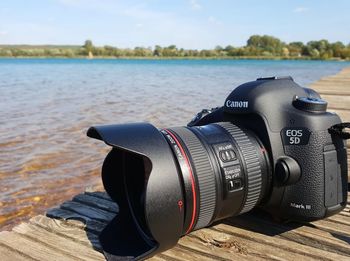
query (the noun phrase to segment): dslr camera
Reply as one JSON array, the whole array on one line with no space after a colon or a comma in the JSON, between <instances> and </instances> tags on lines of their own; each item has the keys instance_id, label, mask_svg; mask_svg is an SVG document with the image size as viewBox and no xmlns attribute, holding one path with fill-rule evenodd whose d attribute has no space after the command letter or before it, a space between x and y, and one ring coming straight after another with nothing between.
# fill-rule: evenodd
<instances>
[{"instance_id":1,"label":"dslr camera","mask_svg":"<svg viewBox=\"0 0 350 261\"><path fill-rule=\"evenodd\" d=\"M300 87L291 77L269 77L242 84L233 90L226 99L222 107L200 111L186 127L174 127L159 129L148 123L138 123L90 127L87 136L102 140L112 147L102 166L102 176L104 187L112 199L117 202L120 212L107 226L100 235L100 240L107 258L144 259L175 246L180 237L225 218L241 214L258 207L279 219L299 221L312 221L324 218L339 212L345 207L347 199L347 153L342 130L343 126L338 114L327 112L327 104L315 90Z\"/></svg>"}]
</instances>

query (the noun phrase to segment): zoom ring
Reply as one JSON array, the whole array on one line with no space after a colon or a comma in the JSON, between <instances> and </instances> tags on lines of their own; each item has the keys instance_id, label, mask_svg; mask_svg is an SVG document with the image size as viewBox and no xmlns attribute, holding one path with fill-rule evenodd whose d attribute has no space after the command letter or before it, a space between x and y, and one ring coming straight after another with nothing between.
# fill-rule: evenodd
<instances>
[{"instance_id":1,"label":"zoom ring","mask_svg":"<svg viewBox=\"0 0 350 261\"><path fill-rule=\"evenodd\" d=\"M218 124L228 131L236 142L239 148L242 153L243 159L245 163L247 172L248 188L246 200L242 209L240 213L244 213L250 210L256 206L259 200L261 192L262 184L262 171L256 146L254 146L252 141L252 137L247 136L240 128L230 123L220 123Z\"/></svg>"},{"instance_id":2,"label":"zoom ring","mask_svg":"<svg viewBox=\"0 0 350 261\"><path fill-rule=\"evenodd\" d=\"M194 229L199 229L204 227L208 225L211 221L213 217L216 204L216 186L215 181L214 172L207 154L206 150L200 141L194 133L188 129L181 127L176 128L172 128L173 131L179 136L186 146L188 150L193 163L196 175L198 180L199 198L199 209L198 218Z\"/></svg>"}]
</instances>

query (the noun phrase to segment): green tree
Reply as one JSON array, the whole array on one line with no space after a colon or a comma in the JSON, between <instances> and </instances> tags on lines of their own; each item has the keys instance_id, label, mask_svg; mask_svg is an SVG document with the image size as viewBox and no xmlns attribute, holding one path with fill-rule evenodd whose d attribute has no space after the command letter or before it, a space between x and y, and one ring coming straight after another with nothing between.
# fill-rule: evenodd
<instances>
[{"instance_id":1,"label":"green tree","mask_svg":"<svg viewBox=\"0 0 350 261\"><path fill-rule=\"evenodd\" d=\"M327 59L331 58L333 55L333 51L332 51L330 43L328 41L323 39L324 40L315 41L311 41L307 43L307 47L308 53L312 58Z\"/></svg>"},{"instance_id":2,"label":"green tree","mask_svg":"<svg viewBox=\"0 0 350 261\"><path fill-rule=\"evenodd\" d=\"M153 54L155 56L162 56L163 50L163 48L161 46L157 45L156 45L154 49Z\"/></svg>"},{"instance_id":3,"label":"green tree","mask_svg":"<svg viewBox=\"0 0 350 261\"><path fill-rule=\"evenodd\" d=\"M340 56L342 59L350 59L350 46L347 47L343 49L342 50Z\"/></svg>"},{"instance_id":4,"label":"green tree","mask_svg":"<svg viewBox=\"0 0 350 261\"><path fill-rule=\"evenodd\" d=\"M333 52L333 56L336 57L341 57L342 51L345 47L345 45L341 42L339 41L331 44L331 48Z\"/></svg>"},{"instance_id":5,"label":"green tree","mask_svg":"<svg viewBox=\"0 0 350 261\"><path fill-rule=\"evenodd\" d=\"M289 55L291 56L298 57L302 55L303 51L303 48L306 46L301 42L292 42L288 44Z\"/></svg>"},{"instance_id":6,"label":"green tree","mask_svg":"<svg viewBox=\"0 0 350 261\"><path fill-rule=\"evenodd\" d=\"M247 47L250 47L251 50L257 50L253 52L255 52L258 54L264 52L266 53L264 54L270 53L274 55L282 55L283 47L285 47L285 44L279 39L275 37L267 35L259 36L261 35L253 35L248 39L247 43Z\"/></svg>"},{"instance_id":7,"label":"green tree","mask_svg":"<svg viewBox=\"0 0 350 261\"><path fill-rule=\"evenodd\" d=\"M178 56L178 50L176 46L177 45L170 45L170 46L163 48L163 51L162 52L163 56L170 57L174 57Z\"/></svg>"},{"instance_id":8,"label":"green tree","mask_svg":"<svg viewBox=\"0 0 350 261\"><path fill-rule=\"evenodd\" d=\"M86 54L89 54L90 52L92 53L94 49L94 46L91 40L86 40L83 46L84 50L85 48Z\"/></svg>"}]
</instances>

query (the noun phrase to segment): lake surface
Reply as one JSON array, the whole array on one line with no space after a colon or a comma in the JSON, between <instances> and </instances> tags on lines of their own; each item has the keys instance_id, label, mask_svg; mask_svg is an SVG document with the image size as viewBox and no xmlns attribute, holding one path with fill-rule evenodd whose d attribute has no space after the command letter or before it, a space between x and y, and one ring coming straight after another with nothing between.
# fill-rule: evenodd
<instances>
[{"instance_id":1,"label":"lake surface","mask_svg":"<svg viewBox=\"0 0 350 261\"><path fill-rule=\"evenodd\" d=\"M200 109L221 106L226 97L235 86L262 76L290 75L300 84L305 86L324 76L333 74L350 65L348 62L292 61L222 60L106 60L62 59L0 59L0 230L7 229L22 220L39 213L44 213L46 209L63 201L91 186L101 187L100 178L100 168L108 148L104 144L86 137L86 130L90 125L146 121L161 127L179 125L185 125Z\"/></svg>"}]
</instances>

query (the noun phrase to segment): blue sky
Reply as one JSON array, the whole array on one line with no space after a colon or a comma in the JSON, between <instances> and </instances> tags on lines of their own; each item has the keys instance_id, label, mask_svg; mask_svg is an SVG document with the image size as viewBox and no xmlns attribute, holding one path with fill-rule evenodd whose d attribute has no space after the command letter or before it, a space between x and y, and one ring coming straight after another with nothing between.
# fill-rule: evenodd
<instances>
[{"instance_id":1,"label":"blue sky","mask_svg":"<svg viewBox=\"0 0 350 261\"><path fill-rule=\"evenodd\" d=\"M236 46L244 46L249 36L253 34L267 34L275 36L286 42L295 41L301 41L306 42L310 40L327 39L332 42L339 40L347 44L350 42L350 0L336 0L332 1L316 0L301 1L297 0L247 0L243 1L229 0L156 0L141 1L131 0L31 0L0 0L0 44L81 44L87 39L92 39L95 45L111 45L120 47L151 46L158 44L165 46L172 44L185 48L213 48L217 45L225 46L230 44Z\"/></svg>"}]
</instances>

